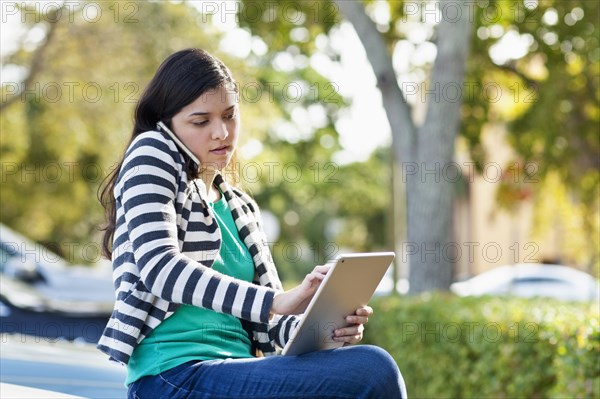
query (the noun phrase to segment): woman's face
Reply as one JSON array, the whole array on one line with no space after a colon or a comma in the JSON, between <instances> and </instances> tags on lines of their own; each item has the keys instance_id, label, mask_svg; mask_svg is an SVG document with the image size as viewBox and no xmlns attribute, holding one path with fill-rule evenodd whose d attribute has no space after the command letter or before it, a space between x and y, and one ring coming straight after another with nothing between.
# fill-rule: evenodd
<instances>
[{"instance_id":1,"label":"woman's face","mask_svg":"<svg viewBox=\"0 0 600 399\"><path fill-rule=\"evenodd\" d=\"M239 112L236 92L226 87L221 87L215 90L207 91L172 117L171 127L178 137L192 152L200 160L203 169L214 170L223 170L230 161L237 144L239 129Z\"/></svg>"}]
</instances>

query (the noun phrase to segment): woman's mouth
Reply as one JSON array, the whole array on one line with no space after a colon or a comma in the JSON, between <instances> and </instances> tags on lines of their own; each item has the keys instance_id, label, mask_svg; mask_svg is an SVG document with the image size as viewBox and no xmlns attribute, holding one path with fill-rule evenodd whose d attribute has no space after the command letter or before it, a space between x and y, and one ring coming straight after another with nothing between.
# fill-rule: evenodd
<instances>
[{"instance_id":1,"label":"woman's mouth","mask_svg":"<svg viewBox=\"0 0 600 399\"><path fill-rule=\"evenodd\" d=\"M218 155L225 155L228 151L230 148L230 146L222 146L209 151L212 153Z\"/></svg>"}]
</instances>

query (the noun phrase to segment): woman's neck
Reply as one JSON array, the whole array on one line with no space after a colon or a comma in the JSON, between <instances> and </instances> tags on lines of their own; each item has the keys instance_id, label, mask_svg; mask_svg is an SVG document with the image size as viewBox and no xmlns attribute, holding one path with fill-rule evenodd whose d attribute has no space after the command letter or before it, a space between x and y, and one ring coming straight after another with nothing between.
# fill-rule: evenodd
<instances>
[{"instance_id":1,"label":"woman's neck","mask_svg":"<svg viewBox=\"0 0 600 399\"><path fill-rule=\"evenodd\" d=\"M204 170L200 172L199 178L203 181L206 190L205 194L207 199L211 202L214 202L220 199L221 195L220 191L215 187L214 182L215 177L218 171L212 170Z\"/></svg>"}]
</instances>

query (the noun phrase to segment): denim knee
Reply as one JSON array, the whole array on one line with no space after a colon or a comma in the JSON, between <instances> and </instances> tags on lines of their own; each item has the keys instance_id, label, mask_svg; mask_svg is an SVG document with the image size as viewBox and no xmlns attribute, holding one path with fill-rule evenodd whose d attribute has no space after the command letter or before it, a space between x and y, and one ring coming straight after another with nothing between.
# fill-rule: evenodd
<instances>
[{"instance_id":1,"label":"denim knee","mask_svg":"<svg viewBox=\"0 0 600 399\"><path fill-rule=\"evenodd\" d=\"M353 347L356 353L354 355L360 358L364 368L364 381L370 381L371 395L369 396L375 398L406 399L407 397L406 390L404 381L397 364L390 354L382 348L371 345L361 345Z\"/></svg>"}]
</instances>

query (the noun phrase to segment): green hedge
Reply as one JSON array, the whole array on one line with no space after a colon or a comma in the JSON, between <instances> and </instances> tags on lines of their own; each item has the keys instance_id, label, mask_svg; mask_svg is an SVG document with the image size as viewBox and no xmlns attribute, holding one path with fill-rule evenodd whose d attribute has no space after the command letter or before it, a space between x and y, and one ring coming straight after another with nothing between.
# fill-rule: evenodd
<instances>
[{"instance_id":1,"label":"green hedge","mask_svg":"<svg viewBox=\"0 0 600 399\"><path fill-rule=\"evenodd\" d=\"M546 299L491 298L460 298L447 294L426 294L420 297L396 297L378 298L371 303L376 312L366 327L364 342L381 346L390 352L397 362L403 374L410 398L600 398L600 333L598 304L565 303Z\"/></svg>"}]
</instances>

